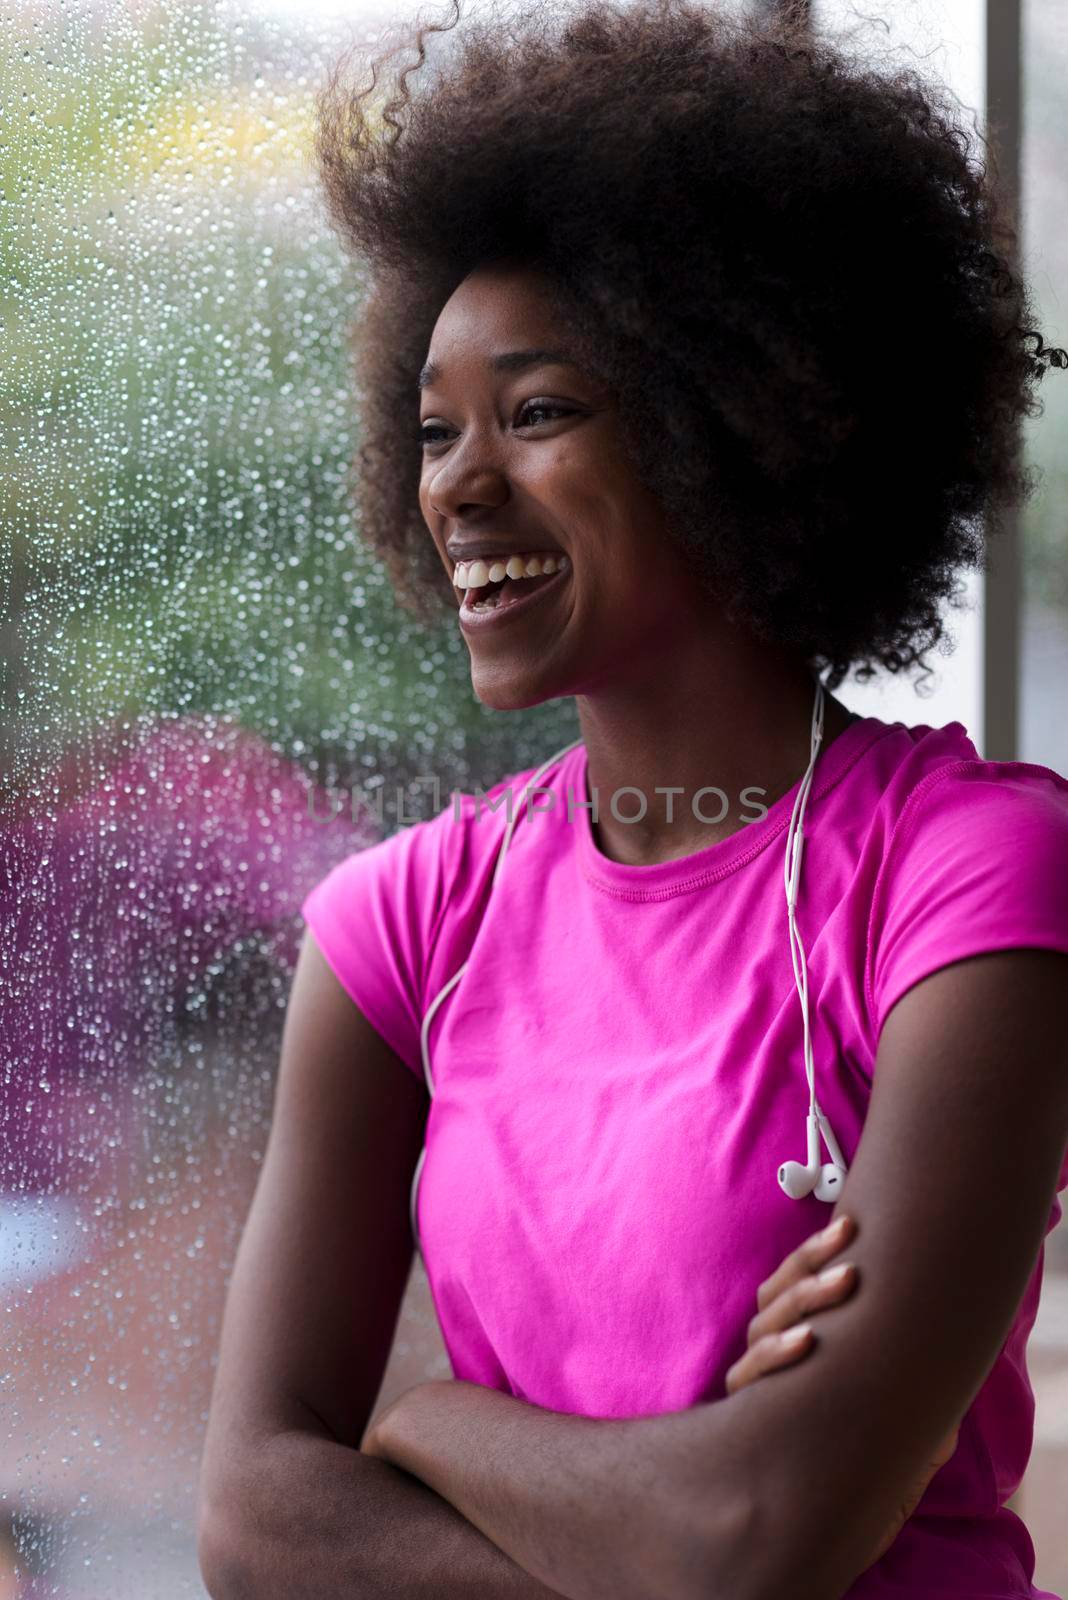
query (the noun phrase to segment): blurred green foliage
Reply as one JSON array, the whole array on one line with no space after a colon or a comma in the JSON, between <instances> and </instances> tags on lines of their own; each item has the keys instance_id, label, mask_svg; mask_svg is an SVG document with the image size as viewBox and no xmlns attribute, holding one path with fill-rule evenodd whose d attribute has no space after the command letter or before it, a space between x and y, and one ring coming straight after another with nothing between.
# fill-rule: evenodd
<instances>
[{"instance_id":1,"label":"blurred green foliage","mask_svg":"<svg viewBox=\"0 0 1068 1600\"><path fill-rule=\"evenodd\" d=\"M359 425L348 368L347 331L358 316L363 283L321 214L310 156L314 93L333 55L328 42L313 46L265 18L224 25L211 5L145 12L40 13L24 46L0 66L6 130L0 155L3 194L0 395L6 628L0 645L5 785L30 788L47 759L108 718L206 711L232 715L332 784L437 772L445 785L484 783L537 760L578 733L571 700L507 715L481 707L471 691L467 649L454 622L427 629L399 609L382 571L362 547L344 489Z\"/></svg>"}]
</instances>

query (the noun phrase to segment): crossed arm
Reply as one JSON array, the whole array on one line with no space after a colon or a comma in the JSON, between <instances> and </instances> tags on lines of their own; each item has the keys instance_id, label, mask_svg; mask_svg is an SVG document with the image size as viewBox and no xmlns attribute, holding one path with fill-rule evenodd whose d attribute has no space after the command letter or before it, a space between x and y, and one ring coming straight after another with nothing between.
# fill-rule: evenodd
<instances>
[{"instance_id":1,"label":"crossed arm","mask_svg":"<svg viewBox=\"0 0 1068 1600\"><path fill-rule=\"evenodd\" d=\"M1068 954L1028 949L990 953L941 969L905 993L883 1025L865 1131L837 1207L855 1218L860 1232L848 1255L857 1264L862 1291L818 1324L816 1347L807 1360L719 1401L659 1417L609 1421L548 1412L479 1385L445 1382L410 1389L376 1425L376 1451L422 1480L531 1575L570 1600L773 1600L838 1600L866 1565L920 1469L974 1400L1007 1335L1041 1248L1068 1138Z\"/></svg>"}]
</instances>

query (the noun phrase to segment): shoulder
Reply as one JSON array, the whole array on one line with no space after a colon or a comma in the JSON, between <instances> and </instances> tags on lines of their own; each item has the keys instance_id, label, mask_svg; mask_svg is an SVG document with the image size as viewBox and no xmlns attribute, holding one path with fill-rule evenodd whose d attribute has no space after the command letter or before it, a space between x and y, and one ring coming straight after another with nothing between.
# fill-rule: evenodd
<instances>
[{"instance_id":1,"label":"shoulder","mask_svg":"<svg viewBox=\"0 0 1068 1600\"><path fill-rule=\"evenodd\" d=\"M465 910L481 899L490 882L511 819L522 815L530 782L541 770L533 766L503 776L490 785L453 791L433 817L406 823L384 838L348 854L311 889L303 904L304 915L321 915L329 908L340 908L351 917L372 901L383 916L421 930L428 941L447 906L462 919Z\"/></svg>"},{"instance_id":2,"label":"shoulder","mask_svg":"<svg viewBox=\"0 0 1068 1600\"><path fill-rule=\"evenodd\" d=\"M1012 948L1068 951L1068 781L1051 769L1027 763L984 761L974 755L934 764L909 787L887 819L876 878L870 895L865 986L869 1012L877 1037L887 1013L905 991L931 972L969 957Z\"/></svg>"},{"instance_id":3,"label":"shoulder","mask_svg":"<svg viewBox=\"0 0 1068 1600\"><path fill-rule=\"evenodd\" d=\"M580 782L579 774L584 753L578 740L541 762L509 773L488 787L453 792L448 810L452 826L449 844L454 869L459 877L480 879L495 867L502 849L519 854L553 847L553 829L534 825L545 813L557 816L565 810L564 796Z\"/></svg>"},{"instance_id":4,"label":"shoulder","mask_svg":"<svg viewBox=\"0 0 1068 1600\"><path fill-rule=\"evenodd\" d=\"M939 728L866 718L862 724L866 737L857 739L842 789L842 813L860 821L860 835L886 874L905 855L943 847L962 849L969 839L992 844L1005 832L1029 847L1061 851L1068 822L1068 779L1050 768L1025 762L996 762L981 759L961 722L953 722Z\"/></svg>"},{"instance_id":5,"label":"shoulder","mask_svg":"<svg viewBox=\"0 0 1068 1600\"><path fill-rule=\"evenodd\" d=\"M993 762L974 757L948 762L925 773L910 791L895 823L886 862L891 869L905 859L931 867L947 856L963 863L973 851L987 868L1010 860L1019 871L1045 865L1059 872L1068 865L1068 780L1048 767L1022 762Z\"/></svg>"}]
</instances>

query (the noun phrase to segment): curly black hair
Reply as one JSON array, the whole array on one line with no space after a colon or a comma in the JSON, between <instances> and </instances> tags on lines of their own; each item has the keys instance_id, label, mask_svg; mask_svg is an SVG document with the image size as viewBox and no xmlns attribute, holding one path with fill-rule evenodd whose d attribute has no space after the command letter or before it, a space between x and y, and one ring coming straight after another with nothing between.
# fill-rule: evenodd
<instances>
[{"instance_id":1,"label":"curly black hair","mask_svg":"<svg viewBox=\"0 0 1068 1600\"><path fill-rule=\"evenodd\" d=\"M1019 417L1042 413L1033 390L1049 365L1068 366L1066 351L1045 347L1016 260L1016 235L999 198L994 155L979 160L951 93L902 65L888 75L805 27L802 5L742 15L697 0L582 0L578 7L536 0L511 17L483 13L445 42L412 96L406 79L427 62L427 37L456 26L461 0L451 14L372 59L370 84L346 86L347 51L317 95L316 160L329 215L345 243L369 264L370 285L351 337L363 426L350 481L362 537L385 562L401 603L425 620L455 599L419 509L418 376L441 305L470 270L497 260L538 269L592 372L616 391L623 443L642 481L660 499L696 576L759 636L799 649L833 691L852 670L857 680L914 666L945 637L940 605L965 593L957 569L987 565L985 540L1035 485L1021 463ZM376 96L381 68L406 46L418 57Z\"/></svg>"}]
</instances>

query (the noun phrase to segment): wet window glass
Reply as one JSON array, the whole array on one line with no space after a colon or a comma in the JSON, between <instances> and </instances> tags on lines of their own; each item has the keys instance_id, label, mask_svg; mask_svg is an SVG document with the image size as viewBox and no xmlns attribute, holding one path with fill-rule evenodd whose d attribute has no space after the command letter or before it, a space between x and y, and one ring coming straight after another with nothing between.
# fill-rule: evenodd
<instances>
[{"instance_id":1,"label":"wet window glass","mask_svg":"<svg viewBox=\"0 0 1068 1600\"><path fill-rule=\"evenodd\" d=\"M204 1594L193 1537L196 1486L227 1279L266 1146L282 1026L309 889L346 855L442 808L452 789L488 786L578 736L571 700L502 715L474 699L467 649L455 625L420 623L399 605L383 568L361 544L349 479L360 436L348 345L368 286L329 225L311 162L316 90L345 47L377 53L389 18L371 8L277 0L14 0L4 13L0 108L0 466L0 1291L0 1599L168 1600ZM1058 705L1068 659L1068 571L1063 514L1068 386L1050 381L1027 445L1048 486L1027 512L1023 756L1068 770L1067 722ZM1027 14L1025 218L1043 327L1051 343L1067 345L1064 144L1068 31L1057 0L1031 0ZM1066 1470L1067 1254L1052 1273L1036 1335L1037 1446L1021 1500L1047 1586L1068 1585L1068 1552L1054 1548ZM932 702L905 685L844 687L841 698L866 715L977 726L982 700L979 614L963 617ZM886 3L898 34L939 50L929 64L981 107L983 6ZM450 1373L417 1257L379 1403L414 1383ZM856 9L817 0L815 24L836 29Z\"/></svg>"}]
</instances>

